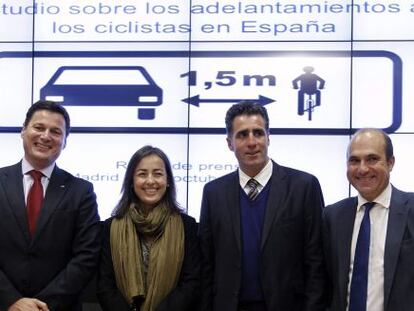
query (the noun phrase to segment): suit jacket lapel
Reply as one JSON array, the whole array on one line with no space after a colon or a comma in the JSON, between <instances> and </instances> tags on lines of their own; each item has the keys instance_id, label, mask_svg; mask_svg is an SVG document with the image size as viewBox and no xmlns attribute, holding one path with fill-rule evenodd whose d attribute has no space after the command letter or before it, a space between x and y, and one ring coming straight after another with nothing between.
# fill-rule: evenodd
<instances>
[{"instance_id":1,"label":"suit jacket lapel","mask_svg":"<svg viewBox=\"0 0 414 311\"><path fill-rule=\"evenodd\" d=\"M62 199L67 187L67 175L61 170L56 166L55 166L50 179L46 192L43 204L34 235L33 240L36 240L39 235L58 205L60 200Z\"/></svg>"},{"instance_id":2,"label":"suit jacket lapel","mask_svg":"<svg viewBox=\"0 0 414 311\"><path fill-rule=\"evenodd\" d=\"M273 161L273 170L272 175L270 181L271 183L268 196L265 214L264 224L262 233L261 246L262 250L272 227L272 225L276 218L280 209L280 203L282 199L282 194L285 194L287 192L285 179L286 175L280 166Z\"/></svg>"},{"instance_id":3,"label":"suit jacket lapel","mask_svg":"<svg viewBox=\"0 0 414 311\"><path fill-rule=\"evenodd\" d=\"M238 248L241 252L241 240L240 205L240 184L238 172L237 170L230 178L228 185L226 185L224 189L227 189L226 194L226 199L227 201L225 206L227 206L230 213L230 218L232 221L232 225L237 243Z\"/></svg>"},{"instance_id":4,"label":"suit jacket lapel","mask_svg":"<svg viewBox=\"0 0 414 311\"><path fill-rule=\"evenodd\" d=\"M338 243L332 247L337 249L338 259L338 277L340 296L340 301L344 303L344 311L346 304L347 297L349 278L350 260L352 237L358 201L356 197L353 197L343 205L339 207L342 209L338 211L338 222L334 224L338 227L336 233L335 241Z\"/></svg>"},{"instance_id":5,"label":"suit jacket lapel","mask_svg":"<svg viewBox=\"0 0 414 311\"><path fill-rule=\"evenodd\" d=\"M10 203L8 206L11 210L15 217L16 221L20 227L21 231L24 235L27 241L30 241L30 237L29 233L25 200L24 198L23 181L21 162L17 164L12 166L1 176L0 181L6 193L7 199Z\"/></svg>"},{"instance_id":6,"label":"suit jacket lapel","mask_svg":"<svg viewBox=\"0 0 414 311\"><path fill-rule=\"evenodd\" d=\"M401 243L406 227L408 208L407 206L408 198L404 196L402 192L393 187L389 212L385 247L384 262L384 302L385 310L387 310L388 301L394 277L399 255Z\"/></svg>"}]
</instances>

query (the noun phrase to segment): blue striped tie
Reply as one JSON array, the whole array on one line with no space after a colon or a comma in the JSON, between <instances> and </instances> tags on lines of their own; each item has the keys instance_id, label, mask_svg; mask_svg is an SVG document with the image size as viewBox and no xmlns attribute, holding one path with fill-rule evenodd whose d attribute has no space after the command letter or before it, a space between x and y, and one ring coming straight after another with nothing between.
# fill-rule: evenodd
<instances>
[{"instance_id":1,"label":"blue striped tie","mask_svg":"<svg viewBox=\"0 0 414 311\"><path fill-rule=\"evenodd\" d=\"M259 188L258 190L259 182L252 178L247 182L247 184L249 188L248 196L250 200L254 200L257 196L259 193Z\"/></svg>"}]
</instances>

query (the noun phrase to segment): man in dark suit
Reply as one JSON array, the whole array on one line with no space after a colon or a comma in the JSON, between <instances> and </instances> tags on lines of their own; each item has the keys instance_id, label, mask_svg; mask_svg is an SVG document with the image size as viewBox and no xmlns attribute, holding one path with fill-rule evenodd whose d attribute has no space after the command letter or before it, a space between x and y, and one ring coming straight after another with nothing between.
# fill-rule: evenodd
<instances>
[{"instance_id":1,"label":"man in dark suit","mask_svg":"<svg viewBox=\"0 0 414 311\"><path fill-rule=\"evenodd\" d=\"M75 177L57 167L55 163L65 145L70 128L69 116L63 107L49 101L40 101L29 107L21 133L24 150L24 157L19 163L0 169L0 311L31 310L81 310L79 295L92 276L98 259L100 247L99 234L100 228L95 194L91 183ZM33 200L28 198L35 187L40 187L39 212L35 213L25 205ZM38 181L31 175L33 170L40 172Z\"/></svg>"},{"instance_id":2,"label":"man in dark suit","mask_svg":"<svg viewBox=\"0 0 414 311\"><path fill-rule=\"evenodd\" d=\"M206 184L203 194L199 230L202 255L202 287L203 297L201 303L201 310L232 311L240 310L255 311L283 311L324 310L324 274L322 244L320 228L323 204L323 197L318 180L310 174L278 165L268 157L269 133L269 119L265 108L260 105L246 102L233 105L228 111L226 117L227 140L229 149L234 152L239 164L238 170Z\"/></svg>"},{"instance_id":3,"label":"man in dark suit","mask_svg":"<svg viewBox=\"0 0 414 311\"><path fill-rule=\"evenodd\" d=\"M358 192L358 196L345 199L325 208L323 216L323 230L324 246L331 289L330 310L335 311L357 310L372 311L405 311L414 310L414 194L400 191L390 184L390 174L395 162L392 143L388 135L379 129L360 129L352 138L347 150L347 176L349 181Z\"/></svg>"}]
</instances>

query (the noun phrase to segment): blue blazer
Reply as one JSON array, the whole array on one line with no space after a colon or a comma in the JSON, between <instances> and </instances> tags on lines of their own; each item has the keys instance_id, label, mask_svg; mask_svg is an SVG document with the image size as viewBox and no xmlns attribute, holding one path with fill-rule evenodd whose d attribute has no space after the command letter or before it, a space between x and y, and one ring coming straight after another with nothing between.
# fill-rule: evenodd
<instances>
[{"instance_id":1,"label":"blue blazer","mask_svg":"<svg viewBox=\"0 0 414 311\"><path fill-rule=\"evenodd\" d=\"M37 298L47 303L50 310L75 310L80 308L79 294L89 281L95 270L99 256L100 244L100 227L95 194L91 183L71 175L55 166L50 179L39 218L33 238L30 237L27 221L23 187L21 162L12 166L0 168L0 226L1 230L0 239L0 310L7 310L9 306L22 297L32 297Z\"/></svg>"},{"instance_id":2,"label":"blue blazer","mask_svg":"<svg viewBox=\"0 0 414 311\"><path fill-rule=\"evenodd\" d=\"M325 286L321 231L321 222L323 203L323 198L318 179L307 173L281 166L273 162L273 172L271 178L261 242L260 278L267 310L290 311L325 310L324 290ZM240 189L238 172L236 171L210 182L204 187L199 228L200 243L202 252L202 299L199 310L236 311L239 301L242 272L242 251L240 209Z\"/></svg>"},{"instance_id":3,"label":"blue blazer","mask_svg":"<svg viewBox=\"0 0 414 311\"><path fill-rule=\"evenodd\" d=\"M403 192L393 187L392 191L385 245L384 264L384 311L407 311L414 310L414 194ZM357 204L357 197L348 198L326 207L323 214L323 228L324 248L331 291L330 298L330 311L345 311L347 303L347 294L349 279L350 256L352 236Z\"/></svg>"}]
</instances>

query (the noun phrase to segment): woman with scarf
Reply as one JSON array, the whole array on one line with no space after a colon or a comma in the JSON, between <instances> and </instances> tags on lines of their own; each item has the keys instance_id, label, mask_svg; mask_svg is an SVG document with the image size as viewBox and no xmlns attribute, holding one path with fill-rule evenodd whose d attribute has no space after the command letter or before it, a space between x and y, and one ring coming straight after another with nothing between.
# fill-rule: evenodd
<instances>
[{"instance_id":1,"label":"woman with scarf","mask_svg":"<svg viewBox=\"0 0 414 311\"><path fill-rule=\"evenodd\" d=\"M135 310L139 311L194 310L198 299L200 276L200 258L195 219L181 212L176 201L176 189L169 159L161 149L150 146L144 146L133 155L128 164L123 182L120 201L115 208L110 219L104 221L103 242L100 266L98 274L98 299L103 310Z\"/></svg>"}]
</instances>

